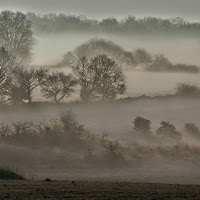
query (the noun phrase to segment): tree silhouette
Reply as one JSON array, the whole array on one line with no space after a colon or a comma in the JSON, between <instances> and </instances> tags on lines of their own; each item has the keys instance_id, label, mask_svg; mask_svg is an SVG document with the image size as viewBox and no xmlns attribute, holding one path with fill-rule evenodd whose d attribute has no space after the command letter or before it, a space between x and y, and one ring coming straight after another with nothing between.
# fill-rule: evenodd
<instances>
[{"instance_id":1,"label":"tree silhouette","mask_svg":"<svg viewBox=\"0 0 200 200\"><path fill-rule=\"evenodd\" d=\"M99 55L89 61L88 61L86 57L81 58L78 63L76 67L72 68L76 76L81 87L81 91L80 95L81 99L85 102L98 100L105 101L111 101L115 99L118 94L122 94L124 93L126 89L125 84L125 78L123 74L122 69L116 65L115 61L110 59L107 55Z\"/></svg>"},{"instance_id":2,"label":"tree silhouette","mask_svg":"<svg viewBox=\"0 0 200 200\"><path fill-rule=\"evenodd\" d=\"M158 135L167 137L180 140L182 136L180 132L177 131L175 126L174 125L169 123L169 122L162 121L161 123L161 127L159 129L158 127L157 133Z\"/></svg>"},{"instance_id":3,"label":"tree silhouette","mask_svg":"<svg viewBox=\"0 0 200 200\"><path fill-rule=\"evenodd\" d=\"M134 128L133 128L136 132L144 134L150 134L151 132L151 121L149 120L138 116L133 122L134 126Z\"/></svg>"},{"instance_id":4,"label":"tree silhouette","mask_svg":"<svg viewBox=\"0 0 200 200\"><path fill-rule=\"evenodd\" d=\"M46 76L47 70L40 68L42 69L30 69L22 67L18 68L17 67L14 71L16 77L19 83L21 88L24 90L25 94L25 100L26 98L29 102L30 104L32 101L32 94L34 90L35 89L39 86Z\"/></svg>"},{"instance_id":5,"label":"tree silhouette","mask_svg":"<svg viewBox=\"0 0 200 200\"><path fill-rule=\"evenodd\" d=\"M42 90L41 90L44 96L45 97L51 99L52 99L57 103L61 101L63 99L70 96L73 91L74 93L74 91L73 87L76 86L77 82L71 74L69 75L65 75L64 73L60 72L55 72L47 76L46 77L44 81L42 81L41 88L42 86Z\"/></svg>"},{"instance_id":6,"label":"tree silhouette","mask_svg":"<svg viewBox=\"0 0 200 200\"><path fill-rule=\"evenodd\" d=\"M31 21L27 20L26 15L20 12L15 13L11 11L4 11L0 13L0 45L5 47L5 49L11 52L12 52L12 54L21 59L24 60L29 58L31 54L31 49L34 42L33 35L33 33L31 29Z\"/></svg>"}]
</instances>

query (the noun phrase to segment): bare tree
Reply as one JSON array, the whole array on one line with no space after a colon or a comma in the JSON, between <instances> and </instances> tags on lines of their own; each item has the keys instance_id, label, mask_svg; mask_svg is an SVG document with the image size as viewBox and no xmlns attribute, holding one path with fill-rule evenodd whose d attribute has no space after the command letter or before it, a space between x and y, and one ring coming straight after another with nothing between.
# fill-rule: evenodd
<instances>
[{"instance_id":1,"label":"bare tree","mask_svg":"<svg viewBox=\"0 0 200 200\"><path fill-rule=\"evenodd\" d=\"M82 100L85 101L101 100L102 101L114 100L118 94L122 94L124 93L126 88L125 85L125 78L123 74L122 69L116 65L115 61L110 59L107 55L99 55L92 59L91 60L90 62L84 57L79 61L77 66L72 69L78 78L81 89L81 93L80 95Z\"/></svg>"},{"instance_id":2,"label":"bare tree","mask_svg":"<svg viewBox=\"0 0 200 200\"><path fill-rule=\"evenodd\" d=\"M66 75L63 73L59 72L55 72L50 75L48 75L42 83L41 86L43 95L47 98L52 99L57 103L61 101L63 99L70 96L73 91L74 93L74 91L73 87L76 86L77 82L75 78L70 74L71 75Z\"/></svg>"},{"instance_id":3,"label":"bare tree","mask_svg":"<svg viewBox=\"0 0 200 200\"><path fill-rule=\"evenodd\" d=\"M17 66L19 65L16 61L15 57L10 53L7 51L6 51L4 47L1 47L0 50L0 100L3 101L8 101L6 100L10 99L10 94L17 91L16 89L11 92L11 88L10 87L14 81L13 76L13 69Z\"/></svg>"},{"instance_id":4,"label":"bare tree","mask_svg":"<svg viewBox=\"0 0 200 200\"><path fill-rule=\"evenodd\" d=\"M6 49L19 58L24 60L25 59L29 58L32 46L34 42L33 35L33 33L31 29L31 21L27 20L26 15L20 12L15 13L11 11L4 11L0 13L0 45L4 46Z\"/></svg>"},{"instance_id":5,"label":"bare tree","mask_svg":"<svg viewBox=\"0 0 200 200\"><path fill-rule=\"evenodd\" d=\"M96 95L97 81L94 76L94 72L90 69L90 64L86 57L83 57L79 59L78 63L73 69L74 74L78 77L78 82L81 87L80 96L83 102L87 102L92 101L96 99Z\"/></svg>"},{"instance_id":6,"label":"bare tree","mask_svg":"<svg viewBox=\"0 0 200 200\"><path fill-rule=\"evenodd\" d=\"M6 51L4 47L1 47L0 50L0 85L2 85L4 81L5 81L7 77L11 72L12 69L15 64L15 60L14 56L13 56L7 51Z\"/></svg>"},{"instance_id":7,"label":"bare tree","mask_svg":"<svg viewBox=\"0 0 200 200\"><path fill-rule=\"evenodd\" d=\"M125 84L125 77L124 77L122 69L118 66L117 65L114 60L112 60L106 55L100 55L98 56L97 56L93 59L91 61L90 67L93 72L94 70L94 76L97 81L95 82L99 85L97 85L97 91L102 101L113 100L115 99L118 94L122 94L124 93L126 89Z\"/></svg>"},{"instance_id":8,"label":"bare tree","mask_svg":"<svg viewBox=\"0 0 200 200\"><path fill-rule=\"evenodd\" d=\"M13 71L15 71L15 75L18 82L20 86L23 90L25 94L25 100L26 98L29 102L30 104L32 101L32 94L34 90L35 89L39 86L46 76L47 72L47 70L40 68L42 69L30 69L22 67L18 68L17 68Z\"/></svg>"}]
</instances>

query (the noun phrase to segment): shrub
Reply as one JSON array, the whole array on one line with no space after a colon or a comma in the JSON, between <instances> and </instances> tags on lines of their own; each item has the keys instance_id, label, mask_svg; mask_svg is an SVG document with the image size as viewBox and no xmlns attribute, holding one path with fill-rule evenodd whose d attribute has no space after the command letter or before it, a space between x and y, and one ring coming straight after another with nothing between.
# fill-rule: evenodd
<instances>
[{"instance_id":1,"label":"shrub","mask_svg":"<svg viewBox=\"0 0 200 200\"><path fill-rule=\"evenodd\" d=\"M16 173L9 169L0 169L0 180L24 180L24 177Z\"/></svg>"},{"instance_id":2,"label":"shrub","mask_svg":"<svg viewBox=\"0 0 200 200\"><path fill-rule=\"evenodd\" d=\"M195 124L191 123L186 123L184 128L185 132L186 132L192 135L193 136L198 136L199 138L200 134L200 130L199 129Z\"/></svg>"},{"instance_id":3,"label":"shrub","mask_svg":"<svg viewBox=\"0 0 200 200\"><path fill-rule=\"evenodd\" d=\"M48 178L46 178L45 181L48 182L52 182L52 179Z\"/></svg>"},{"instance_id":4,"label":"shrub","mask_svg":"<svg viewBox=\"0 0 200 200\"><path fill-rule=\"evenodd\" d=\"M123 148L119 142L118 141L104 140L102 144L103 146L106 150L110 159L115 160L122 159L124 158L123 153Z\"/></svg>"},{"instance_id":5,"label":"shrub","mask_svg":"<svg viewBox=\"0 0 200 200\"><path fill-rule=\"evenodd\" d=\"M173 70L173 66L172 64L164 55L160 54L161 55L156 55L156 57L153 63L150 64L147 69L149 71L169 71Z\"/></svg>"},{"instance_id":6,"label":"shrub","mask_svg":"<svg viewBox=\"0 0 200 200\"><path fill-rule=\"evenodd\" d=\"M152 63L153 60L151 54L147 51L145 49L139 48L138 50L137 48L134 52L134 56L138 64L142 65L144 66L149 64Z\"/></svg>"},{"instance_id":7,"label":"shrub","mask_svg":"<svg viewBox=\"0 0 200 200\"><path fill-rule=\"evenodd\" d=\"M190 84L183 83L179 83L181 84L178 84L176 90L175 88L176 94L176 95L181 96L200 96L200 88L198 86Z\"/></svg>"},{"instance_id":8,"label":"shrub","mask_svg":"<svg viewBox=\"0 0 200 200\"><path fill-rule=\"evenodd\" d=\"M151 121L149 120L138 116L133 122L134 126L134 128L133 128L136 132L144 134L151 134Z\"/></svg>"},{"instance_id":9,"label":"shrub","mask_svg":"<svg viewBox=\"0 0 200 200\"><path fill-rule=\"evenodd\" d=\"M174 65L174 70L178 72L183 72L194 73L198 73L199 71L199 67L194 65L179 64L175 64L177 65Z\"/></svg>"},{"instance_id":10,"label":"shrub","mask_svg":"<svg viewBox=\"0 0 200 200\"><path fill-rule=\"evenodd\" d=\"M169 123L169 122L162 121L161 123L161 127L160 128L159 127L157 131L157 135L167 137L174 139L180 140L182 136L180 132L177 131L175 126L174 125Z\"/></svg>"}]
</instances>

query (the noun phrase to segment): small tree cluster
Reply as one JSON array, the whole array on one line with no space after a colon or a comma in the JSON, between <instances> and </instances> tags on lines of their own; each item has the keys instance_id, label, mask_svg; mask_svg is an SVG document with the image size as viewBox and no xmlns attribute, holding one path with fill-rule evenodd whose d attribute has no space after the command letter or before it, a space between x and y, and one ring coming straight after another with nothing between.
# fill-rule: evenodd
<instances>
[{"instance_id":1,"label":"small tree cluster","mask_svg":"<svg viewBox=\"0 0 200 200\"><path fill-rule=\"evenodd\" d=\"M5 101L6 103L15 104L19 104L23 102L24 100L28 100L30 103L32 100L32 94L35 88L39 86L46 75L46 70L42 69L30 69L26 68L21 64L18 63L14 56L7 51L2 47L0 50L0 97L1 101Z\"/></svg>"},{"instance_id":2,"label":"small tree cluster","mask_svg":"<svg viewBox=\"0 0 200 200\"><path fill-rule=\"evenodd\" d=\"M168 122L162 121L160 125L162 125L157 129L156 134L159 136L166 137L178 140L180 140L182 136L182 134L176 130L176 127L172 124ZM152 134L151 129L151 121L147 119L141 117L137 117L133 122L134 126L133 128L135 132L140 134L143 135L150 135Z\"/></svg>"},{"instance_id":3,"label":"small tree cluster","mask_svg":"<svg viewBox=\"0 0 200 200\"><path fill-rule=\"evenodd\" d=\"M141 117L137 117L133 122L134 126L133 130L134 128L134 132L135 130L137 133L146 134L151 134L151 121Z\"/></svg>"},{"instance_id":4,"label":"small tree cluster","mask_svg":"<svg viewBox=\"0 0 200 200\"><path fill-rule=\"evenodd\" d=\"M54 72L50 73L45 69L25 68L22 64L18 64L14 57L10 54L3 48L1 48L0 53L0 94L1 100L3 99L8 102L14 105L20 104L27 100L30 104L32 101L32 97L33 93L36 88L40 87L44 97L48 99L52 99L56 103L61 102L64 98L68 98L75 90L73 88L79 84L81 89L80 94L81 99L85 102L94 101L111 101L115 99L118 94L123 94L126 88L125 85L125 78L123 74L122 69L116 65L115 61L110 59L105 55L98 56L88 61L86 57L81 58L78 63L73 69L75 77L71 74L66 75L62 72Z\"/></svg>"},{"instance_id":5,"label":"small tree cluster","mask_svg":"<svg viewBox=\"0 0 200 200\"><path fill-rule=\"evenodd\" d=\"M166 137L167 135L167 137L175 139L180 140L182 136L180 132L177 131L175 126L172 124L168 122L163 121L161 122L161 126L162 127L158 128L157 133L157 135Z\"/></svg>"}]
</instances>

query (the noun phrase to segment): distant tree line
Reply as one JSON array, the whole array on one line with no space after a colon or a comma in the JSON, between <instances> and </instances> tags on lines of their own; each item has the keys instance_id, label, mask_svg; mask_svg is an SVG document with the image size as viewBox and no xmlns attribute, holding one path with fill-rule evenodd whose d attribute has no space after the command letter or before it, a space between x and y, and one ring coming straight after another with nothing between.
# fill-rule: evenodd
<instances>
[{"instance_id":1,"label":"distant tree line","mask_svg":"<svg viewBox=\"0 0 200 200\"><path fill-rule=\"evenodd\" d=\"M133 68L138 67L147 71L156 72L177 72L194 73L198 73L200 69L199 67L195 65L177 64L173 64L165 55L161 54L157 54L153 55L144 48L139 48L132 51L127 51L117 44L109 40L101 39L92 39L76 47L74 51L67 52L63 57L62 61L54 67L72 67L76 63L79 58L85 56L90 59L96 56L100 55L105 54L111 59L115 60L121 67L125 68L129 67Z\"/></svg>"},{"instance_id":2,"label":"distant tree line","mask_svg":"<svg viewBox=\"0 0 200 200\"><path fill-rule=\"evenodd\" d=\"M194 33L198 34L200 31L200 22L189 22L179 17L170 19L163 19L159 18L151 17L138 18L133 15L127 17L121 20L119 20L113 17L106 18L101 20L90 19L85 16L81 16L62 14L57 14L53 13L47 14L39 14L28 12L27 17L33 24L34 31L41 33L58 33L76 31L91 32L106 33L123 34L142 33L147 34L151 33L156 34L172 34L176 33L181 34Z\"/></svg>"}]
</instances>

